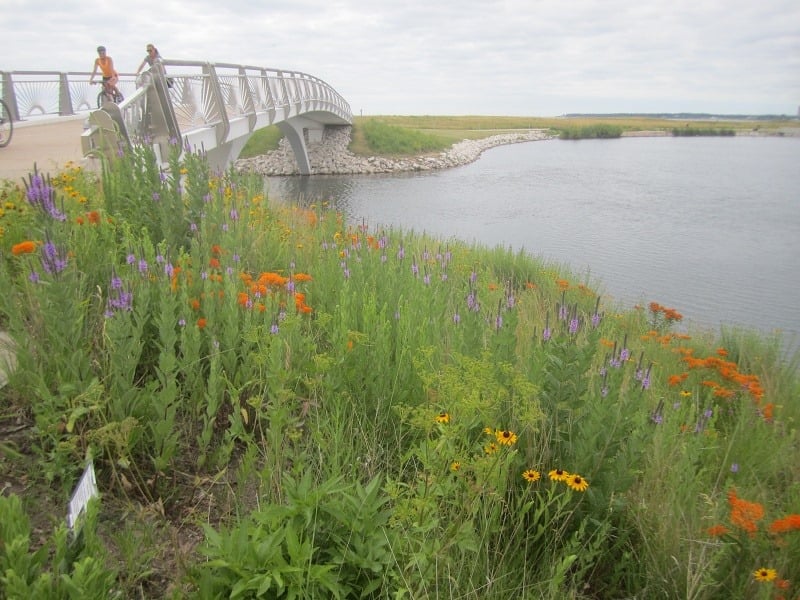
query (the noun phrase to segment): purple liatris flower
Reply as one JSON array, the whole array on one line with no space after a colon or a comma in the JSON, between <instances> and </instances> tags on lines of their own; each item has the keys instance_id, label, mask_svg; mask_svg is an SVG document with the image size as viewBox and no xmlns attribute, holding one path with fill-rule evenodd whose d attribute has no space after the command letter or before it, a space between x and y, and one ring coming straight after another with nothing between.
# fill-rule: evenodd
<instances>
[{"instance_id":1,"label":"purple liatris flower","mask_svg":"<svg viewBox=\"0 0 800 600\"><path fill-rule=\"evenodd\" d=\"M579 322L578 318L574 317L570 320L569 325L569 333L571 334L575 334L578 330L579 326Z\"/></svg>"},{"instance_id":2,"label":"purple liatris flower","mask_svg":"<svg viewBox=\"0 0 800 600\"><path fill-rule=\"evenodd\" d=\"M59 273L65 269L67 264L66 252L59 249L53 242L48 240L42 247L41 263L45 272L49 274L55 274Z\"/></svg>"},{"instance_id":3,"label":"purple liatris flower","mask_svg":"<svg viewBox=\"0 0 800 600\"><path fill-rule=\"evenodd\" d=\"M62 221L66 221L66 216L63 211L59 210L55 204L55 188L50 184L49 175L47 179L35 172L26 183L26 197L31 205L55 220Z\"/></svg>"}]
</instances>

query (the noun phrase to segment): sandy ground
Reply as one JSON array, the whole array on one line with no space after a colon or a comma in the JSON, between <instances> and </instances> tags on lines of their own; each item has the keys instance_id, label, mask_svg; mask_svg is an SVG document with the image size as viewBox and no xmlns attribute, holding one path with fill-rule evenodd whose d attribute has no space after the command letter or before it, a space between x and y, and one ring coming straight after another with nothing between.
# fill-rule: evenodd
<instances>
[{"instance_id":1,"label":"sandy ground","mask_svg":"<svg viewBox=\"0 0 800 600\"><path fill-rule=\"evenodd\" d=\"M83 166L92 166L89 161L84 161L81 146L81 136L86 115L79 115L75 117L63 117L36 122L18 122L14 124L13 136L9 145L0 149L0 179L9 179L18 183L31 172L35 162L40 172L55 174L70 161Z\"/></svg>"}]
</instances>

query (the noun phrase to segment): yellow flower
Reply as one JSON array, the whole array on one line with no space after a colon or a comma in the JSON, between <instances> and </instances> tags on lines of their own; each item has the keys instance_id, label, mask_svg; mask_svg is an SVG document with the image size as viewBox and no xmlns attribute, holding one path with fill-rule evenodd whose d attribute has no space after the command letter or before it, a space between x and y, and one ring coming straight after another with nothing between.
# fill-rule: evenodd
<instances>
[{"instance_id":1,"label":"yellow flower","mask_svg":"<svg viewBox=\"0 0 800 600\"><path fill-rule=\"evenodd\" d=\"M566 481L570 476L569 472L559 469L556 469L549 471L548 476L553 481Z\"/></svg>"},{"instance_id":2,"label":"yellow flower","mask_svg":"<svg viewBox=\"0 0 800 600\"><path fill-rule=\"evenodd\" d=\"M690 397L692 394L692 392L686 390L682 390L679 394L683 397Z\"/></svg>"},{"instance_id":3,"label":"yellow flower","mask_svg":"<svg viewBox=\"0 0 800 600\"><path fill-rule=\"evenodd\" d=\"M530 483L532 483L539 480L541 475L538 471L531 469L523 471L522 476L523 478Z\"/></svg>"},{"instance_id":4,"label":"yellow flower","mask_svg":"<svg viewBox=\"0 0 800 600\"><path fill-rule=\"evenodd\" d=\"M574 491L583 492L589 487L589 483L579 475L575 474L570 474L566 481L567 485Z\"/></svg>"},{"instance_id":5,"label":"yellow flower","mask_svg":"<svg viewBox=\"0 0 800 600\"><path fill-rule=\"evenodd\" d=\"M495 433L495 431L490 427L485 427L483 431L485 434L490 435L494 435Z\"/></svg>"},{"instance_id":6,"label":"yellow flower","mask_svg":"<svg viewBox=\"0 0 800 600\"><path fill-rule=\"evenodd\" d=\"M440 412L435 418L436 422L442 424L446 424L450 422L450 417L449 413L445 412Z\"/></svg>"},{"instance_id":7,"label":"yellow flower","mask_svg":"<svg viewBox=\"0 0 800 600\"><path fill-rule=\"evenodd\" d=\"M485 453L489 455L494 454L498 449L499 448L497 444L493 442L487 444L484 448Z\"/></svg>"},{"instance_id":8,"label":"yellow flower","mask_svg":"<svg viewBox=\"0 0 800 600\"><path fill-rule=\"evenodd\" d=\"M762 567L757 570L753 573L753 576L756 581L763 582L768 582L773 580L777 577L777 573L775 569L771 569Z\"/></svg>"},{"instance_id":9,"label":"yellow flower","mask_svg":"<svg viewBox=\"0 0 800 600\"><path fill-rule=\"evenodd\" d=\"M450 471L455 472L459 471L461 467L461 463L458 461L453 461L450 466Z\"/></svg>"},{"instance_id":10,"label":"yellow flower","mask_svg":"<svg viewBox=\"0 0 800 600\"><path fill-rule=\"evenodd\" d=\"M498 430L496 433L496 438L498 442L503 445L511 446L517 442L517 436L514 432L507 430Z\"/></svg>"}]
</instances>

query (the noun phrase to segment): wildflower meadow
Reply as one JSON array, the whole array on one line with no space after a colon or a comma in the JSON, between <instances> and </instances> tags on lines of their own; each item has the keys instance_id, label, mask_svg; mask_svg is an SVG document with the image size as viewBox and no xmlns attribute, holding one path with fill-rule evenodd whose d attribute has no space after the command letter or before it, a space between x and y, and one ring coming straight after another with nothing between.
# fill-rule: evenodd
<instances>
[{"instance_id":1,"label":"wildflower meadow","mask_svg":"<svg viewBox=\"0 0 800 600\"><path fill-rule=\"evenodd\" d=\"M797 599L800 595L800 469L797 358L786 354L782 339L739 330L686 331L679 310L647 297L636 307L619 307L592 283L527 254L434 238L369 223L350 223L326 205L296 206L270 202L261 180L232 172L211 172L202 155L174 145L168 169L160 170L149 149L124 149L96 175L73 165L54 175L33 170L24 183L0 182L0 328L11 338L16 360L0 393L0 598L575 598ZM96 472L98 491L76 531L65 524L66 502L88 463Z\"/></svg>"}]
</instances>

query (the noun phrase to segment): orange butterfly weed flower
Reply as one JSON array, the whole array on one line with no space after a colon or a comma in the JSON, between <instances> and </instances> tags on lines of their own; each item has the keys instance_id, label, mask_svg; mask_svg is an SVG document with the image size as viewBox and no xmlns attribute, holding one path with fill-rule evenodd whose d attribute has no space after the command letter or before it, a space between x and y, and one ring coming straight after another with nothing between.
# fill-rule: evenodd
<instances>
[{"instance_id":1,"label":"orange butterfly weed flower","mask_svg":"<svg viewBox=\"0 0 800 600\"><path fill-rule=\"evenodd\" d=\"M213 257L209 260L209 264L210 268L213 268L218 269L221 267L220 262L217 257Z\"/></svg>"},{"instance_id":2,"label":"orange butterfly weed flower","mask_svg":"<svg viewBox=\"0 0 800 600\"><path fill-rule=\"evenodd\" d=\"M12 255L17 256L24 254L28 254L36 252L36 243L32 241L24 241L19 243L12 246Z\"/></svg>"},{"instance_id":3,"label":"orange butterfly weed flower","mask_svg":"<svg viewBox=\"0 0 800 600\"><path fill-rule=\"evenodd\" d=\"M98 224L100 221L100 215L98 211L94 210L87 213L87 217L89 222L93 224Z\"/></svg>"},{"instance_id":4,"label":"orange butterfly weed flower","mask_svg":"<svg viewBox=\"0 0 800 600\"><path fill-rule=\"evenodd\" d=\"M764 515L764 509L761 504L744 500L737 497L735 489L733 487L728 493L728 500L730 507L730 520L732 524L748 532L751 536L755 534L757 527L756 522L762 519Z\"/></svg>"},{"instance_id":5,"label":"orange butterfly weed flower","mask_svg":"<svg viewBox=\"0 0 800 600\"><path fill-rule=\"evenodd\" d=\"M730 530L723 525L719 524L710 527L706 530L708 535L714 537L720 537L726 535Z\"/></svg>"},{"instance_id":6,"label":"orange butterfly weed flower","mask_svg":"<svg viewBox=\"0 0 800 600\"><path fill-rule=\"evenodd\" d=\"M792 514L783 518L775 520L770 525L768 530L772 533L782 533L794 530L800 531L800 514Z\"/></svg>"},{"instance_id":7,"label":"orange butterfly weed flower","mask_svg":"<svg viewBox=\"0 0 800 600\"><path fill-rule=\"evenodd\" d=\"M212 256L218 257L222 255L222 250L220 246L218 244L214 244L211 248L211 252Z\"/></svg>"},{"instance_id":8,"label":"orange butterfly weed flower","mask_svg":"<svg viewBox=\"0 0 800 600\"><path fill-rule=\"evenodd\" d=\"M250 300L249 294L245 292L239 292L237 298L237 303L243 307L247 307Z\"/></svg>"},{"instance_id":9,"label":"orange butterfly weed flower","mask_svg":"<svg viewBox=\"0 0 800 600\"><path fill-rule=\"evenodd\" d=\"M192 309L196 311L200 309L200 302L198 299L194 298L189 301L189 302Z\"/></svg>"},{"instance_id":10,"label":"orange butterfly weed flower","mask_svg":"<svg viewBox=\"0 0 800 600\"><path fill-rule=\"evenodd\" d=\"M207 324L207 319L202 317L197 320L197 327L201 329L205 328Z\"/></svg>"}]
</instances>

